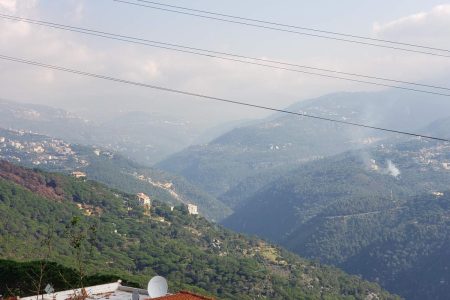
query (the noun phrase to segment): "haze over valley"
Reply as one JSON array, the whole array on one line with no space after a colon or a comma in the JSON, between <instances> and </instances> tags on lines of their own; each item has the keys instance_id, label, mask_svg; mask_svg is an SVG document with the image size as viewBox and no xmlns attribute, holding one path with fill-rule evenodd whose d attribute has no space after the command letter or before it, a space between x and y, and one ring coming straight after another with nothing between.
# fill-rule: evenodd
<instances>
[{"instance_id":1,"label":"haze over valley","mask_svg":"<svg viewBox=\"0 0 450 300\"><path fill-rule=\"evenodd\" d=\"M114 294L118 300L153 298L149 280L163 276L170 287L157 300L186 295L192 299L314 299L379 300L383 299L446 300L450 294L450 31L450 3L427 1L318 3L258 1L212 3L208 1L90 1L0 0L0 197L0 298L11 300L26 296L59 298L69 292L71 300L87 300L98 287L119 286L118 290L95 294L102 300Z\"/></svg>"}]
</instances>

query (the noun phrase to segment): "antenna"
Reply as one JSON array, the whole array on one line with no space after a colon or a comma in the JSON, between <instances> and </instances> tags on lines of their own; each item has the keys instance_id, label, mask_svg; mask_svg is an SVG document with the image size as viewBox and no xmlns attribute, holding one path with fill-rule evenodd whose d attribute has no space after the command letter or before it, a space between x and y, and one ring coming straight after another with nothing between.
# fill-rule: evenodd
<instances>
[{"instance_id":1,"label":"antenna","mask_svg":"<svg viewBox=\"0 0 450 300\"><path fill-rule=\"evenodd\" d=\"M132 300L139 300L140 298L138 290L133 290L132 296Z\"/></svg>"},{"instance_id":2,"label":"antenna","mask_svg":"<svg viewBox=\"0 0 450 300\"><path fill-rule=\"evenodd\" d=\"M168 290L168 286L167 282L165 278L160 276L155 276L149 281L148 286L148 293L150 297L150 298L154 298L161 297L166 295Z\"/></svg>"}]
</instances>

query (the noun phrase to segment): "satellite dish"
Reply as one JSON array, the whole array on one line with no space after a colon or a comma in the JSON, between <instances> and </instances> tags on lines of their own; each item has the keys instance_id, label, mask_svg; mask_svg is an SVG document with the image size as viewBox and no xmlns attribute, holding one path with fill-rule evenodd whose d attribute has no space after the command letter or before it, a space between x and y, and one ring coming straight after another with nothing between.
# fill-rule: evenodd
<instances>
[{"instance_id":1,"label":"satellite dish","mask_svg":"<svg viewBox=\"0 0 450 300\"><path fill-rule=\"evenodd\" d=\"M155 298L164 296L166 295L168 290L168 286L167 282L165 278L160 276L155 276L149 281L148 286L148 293L151 298Z\"/></svg>"}]
</instances>

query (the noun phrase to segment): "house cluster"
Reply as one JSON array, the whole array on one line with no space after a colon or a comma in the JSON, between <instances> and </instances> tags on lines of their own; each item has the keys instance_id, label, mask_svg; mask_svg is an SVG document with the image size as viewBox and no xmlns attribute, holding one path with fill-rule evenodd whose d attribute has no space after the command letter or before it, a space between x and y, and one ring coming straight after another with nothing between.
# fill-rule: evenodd
<instances>
[{"instance_id":1,"label":"house cluster","mask_svg":"<svg viewBox=\"0 0 450 300\"><path fill-rule=\"evenodd\" d=\"M111 159L114 158L114 154L112 152L98 149L94 149L94 151L93 151L96 156L105 156Z\"/></svg>"},{"instance_id":2,"label":"house cluster","mask_svg":"<svg viewBox=\"0 0 450 300\"><path fill-rule=\"evenodd\" d=\"M438 171L450 171L450 145L446 144L440 144L436 146L431 146L423 147L419 149L413 149L409 150L404 148L400 149L391 146L381 145L380 144L379 149L380 153L384 154L395 155L420 166L422 170L432 169Z\"/></svg>"},{"instance_id":3,"label":"house cluster","mask_svg":"<svg viewBox=\"0 0 450 300\"><path fill-rule=\"evenodd\" d=\"M147 195L144 193L141 192L136 194L136 198L140 206L142 206L146 212L150 212L149 211L151 207L151 198ZM190 215L197 215L199 214L197 205L192 204L188 203L190 204L187 204L187 208ZM170 208L172 212L174 208L172 205Z\"/></svg>"},{"instance_id":4,"label":"house cluster","mask_svg":"<svg viewBox=\"0 0 450 300\"><path fill-rule=\"evenodd\" d=\"M0 135L0 159L11 161L27 163L37 166L42 165L60 166L62 167L66 165L68 161L71 161L79 167L87 166L88 165L87 161L77 156L77 155L71 147L71 145L61 140L41 136L29 133L14 131L7 131L5 132L0 132L5 134L4 136Z\"/></svg>"},{"instance_id":5,"label":"house cluster","mask_svg":"<svg viewBox=\"0 0 450 300\"><path fill-rule=\"evenodd\" d=\"M291 143L284 143L279 145L277 144L269 144L268 147L270 151L286 150L287 149L291 147L292 147L293 144Z\"/></svg>"},{"instance_id":6,"label":"house cluster","mask_svg":"<svg viewBox=\"0 0 450 300\"><path fill-rule=\"evenodd\" d=\"M450 145L443 144L433 147L424 147L419 150L415 152L409 152L408 154L413 157L416 162L424 166L429 166L438 169L450 170L450 157L448 154L450 150Z\"/></svg>"}]
</instances>

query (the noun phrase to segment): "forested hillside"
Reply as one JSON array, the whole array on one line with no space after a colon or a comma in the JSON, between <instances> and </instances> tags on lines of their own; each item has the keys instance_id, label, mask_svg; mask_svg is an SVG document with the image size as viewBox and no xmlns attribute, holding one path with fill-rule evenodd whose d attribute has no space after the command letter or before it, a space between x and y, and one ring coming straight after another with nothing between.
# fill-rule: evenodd
<instances>
[{"instance_id":1,"label":"forested hillside","mask_svg":"<svg viewBox=\"0 0 450 300\"><path fill-rule=\"evenodd\" d=\"M286 173L245 201L245 205L223 223L233 229L265 237L277 242L303 256L342 267L348 272L361 275L367 279L379 281L384 287L410 299L445 299L450 292L449 273L444 271L449 265L442 262L436 271L430 266L431 261L444 261L448 254L446 247L450 240L450 231L448 219L450 212L447 201L450 178L450 144L413 139L399 144L386 143L370 149L350 152L304 165L296 170ZM408 281L415 283L412 288Z\"/></svg>"},{"instance_id":2,"label":"forested hillside","mask_svg":"<svg viewBox=\"0 0 450 300\"><path fill-rule=\"evenodd\" d=\"M302 259L280 248L256 238L251 238L231 232L211 223L200 217L189 215L184 205L172 209L156 200L148 212L139 206L134 196L115 191L95 182L84 181L66 176L21 168L6 162L0 162L0 251L2 258L20 261L40 259L48 253L51 260L73 268L86 274L99 273L114 274L143 286L151 276L158 274L167 277L173 290L183 288L214 295L222 299L369 299L395 299L376 285L348 275L339 270Z\"/></svg>"},{"instance_id":3,"label":"forested hillside","mask_svg":"<svg viewBox=\"0 0 450 300\"><path fill-rule=\"evenodd\" d=\"M38 167L45 170L69 173L76 170L85 172L89 178L106 184L111 187L131 193L143 192L161 201L171 204L190 203L198 205L200 213L209 219L218 221L230 214L231 210L212 196L204 192L182 178L154 168L145 167L125 158L120 154L98 147L92 146L74 145L60 139L19 131L0 129L0 159L6 160L30 167Z\"/></svg>"},{"instance_id":4,"label":"forested hillside","mask_svg":"<svg viewBox=\"0 0 450 300\"><path fill-rule=\"evenodd\" d=\"M305 163L351 150L375 145L385 138L392 138L393 136L370 130L295 116L276 114L255 124L235 129L219 137L208 144L192 146L157 164L161 168L175 174L180 174L213 195L232 208L241 205L243 201L281 175ZM286 109L316 116L408 131L419 130L433 121L449 116L450 103L432 97L412 96L390 91L379 93L343 93L333 94L295 104Z\"/></svg>"}]
</instances>

